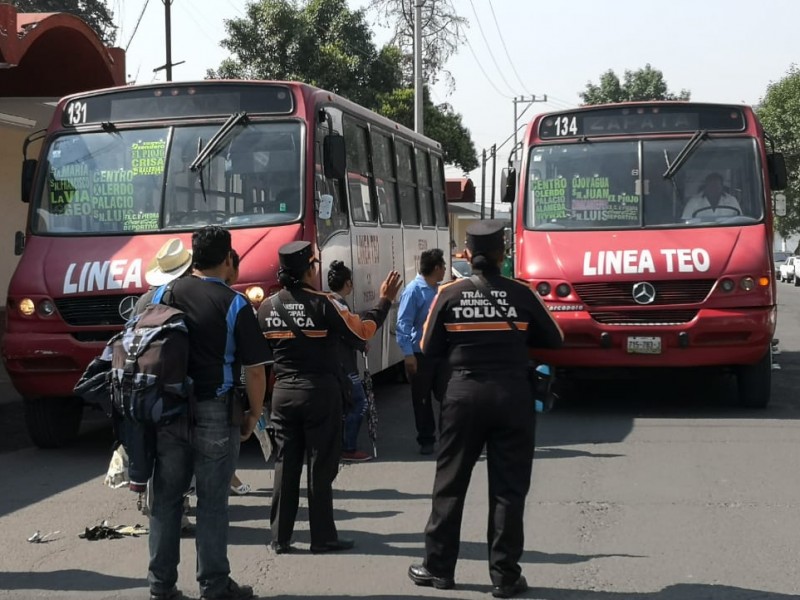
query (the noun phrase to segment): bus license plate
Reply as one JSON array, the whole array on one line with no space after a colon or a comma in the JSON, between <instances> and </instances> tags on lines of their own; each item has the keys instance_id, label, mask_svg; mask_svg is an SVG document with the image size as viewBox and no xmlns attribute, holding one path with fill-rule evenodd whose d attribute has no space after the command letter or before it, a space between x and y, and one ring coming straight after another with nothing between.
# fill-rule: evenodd
<instances>
[{"instance_id":1,"label":"bus license plate","mask_svg":"<svg viewBox=\"0 0 800 600\"><path fill-rule=\"evenodd\" d=\"M627 337L627 352L635 354L660 354L662 346L660 337Z\"/></svg>"}]
</instances>

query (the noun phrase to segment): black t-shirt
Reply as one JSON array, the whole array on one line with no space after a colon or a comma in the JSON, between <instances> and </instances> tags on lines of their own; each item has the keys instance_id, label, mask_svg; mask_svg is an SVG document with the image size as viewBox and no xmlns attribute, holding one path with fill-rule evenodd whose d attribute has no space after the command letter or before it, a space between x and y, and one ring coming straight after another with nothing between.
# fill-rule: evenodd
<instances>
[{"instance_id":1,"label":"black t-shirt","mask_svg":"<svg viewBox=\"0 0 800 600\"><path fill-rule=\"evenodd\" d=\"M231 289L220 279L191 276L178 279L172 287L172 297L169 303L185 313L190 339L189 375L194 381L195 396L200 400L216 397L230 390L238 381L240 376L239 365L247 367L267 363L271 358L270 349L262 335L251 305L243 295Z\"/></svg>"}]
</instances>

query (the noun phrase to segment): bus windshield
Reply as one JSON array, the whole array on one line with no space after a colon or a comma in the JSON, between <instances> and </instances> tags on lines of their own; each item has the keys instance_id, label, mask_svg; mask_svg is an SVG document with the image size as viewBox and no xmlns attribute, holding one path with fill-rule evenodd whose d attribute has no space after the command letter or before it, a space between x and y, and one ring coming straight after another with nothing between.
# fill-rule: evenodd
<instances>
[{"instance_id":1,"label":"bus windshield","mask_svg":"<svg viewBox=\"0 0 800 600\"><path fill-rule=\"evenodd\" d=\"M685 162L670 170L676 158L687 143L686 139L629 141L598 141L540 146L531 149L528 173L525 219L526 227L533 229L602 229L744 225L758 222L763 219L765 202L760 173L756 141L749 138L714 138L699 139Z\"/></svg>"},{"instance_id":2,"label":"bus windshield","mask_svg":"<svg viewBox=\"0 0 800 600\"><path fill-rule=\"evenodd\" d=\"M302 211L302 128L300 122L271 122L242 125L225 143L213 148L209 158L192 170L190 166L219 128L219 124L118 130L111 126L105 131L67 134L55 138L48 149L42 191L33 207L32 231L37 234L93 235L193 228L201 225L246 226L284 223L298 220Z\"/></svg>"}]
</instances>

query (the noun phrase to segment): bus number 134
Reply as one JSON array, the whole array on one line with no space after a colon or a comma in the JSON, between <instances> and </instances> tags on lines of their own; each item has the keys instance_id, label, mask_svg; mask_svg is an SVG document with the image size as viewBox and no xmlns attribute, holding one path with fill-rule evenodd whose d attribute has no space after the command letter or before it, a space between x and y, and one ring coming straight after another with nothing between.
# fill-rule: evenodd
<instances>
[{"instance_id":1,"label":"bus number 134","mask_svg":"<svg viewBox=\"0 0 800 600\"><path fill-rule=\"evenodd\" d=\"M555 122L556 135L558 136L577 135L577 120L575 116L570 117L566 116L556 117Z\"/></svg>"}]
</instances>

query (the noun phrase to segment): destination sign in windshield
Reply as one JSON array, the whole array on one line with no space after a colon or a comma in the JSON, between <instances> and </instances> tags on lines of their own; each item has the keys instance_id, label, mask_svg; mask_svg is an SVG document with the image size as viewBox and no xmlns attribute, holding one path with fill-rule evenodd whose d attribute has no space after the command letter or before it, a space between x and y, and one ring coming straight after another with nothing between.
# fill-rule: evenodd
<instances>
[{"instance_id":1,"label":"destination sign in windshield","mask_svg":"<svg viewBox=\"0 0 800 600\"><path fill-rule=\"evenodd\" d=\"M65 106L62 118L63 127L71 127L94 123L136 121L143 120L225 116L243 111L249 114L291 114L294 107L291 91L287 86L270 84L180 84L126 89L73 99Z\"/></svg>"},{"instance_id":2,"label":"destination sign in windshield","mask_svg":"<svg viewBox=\"0 0 800 600\"><path fill-rule=\"evenodd\" d=\"M584 110L547 116L539 124L539 135L541 139L648 134L663 133L690 133L699 130L736 132L745 130L745 121L742 109L735 107L704 105L677 105L675 106L618 107Z\"/></svg>"}]
</instances>

